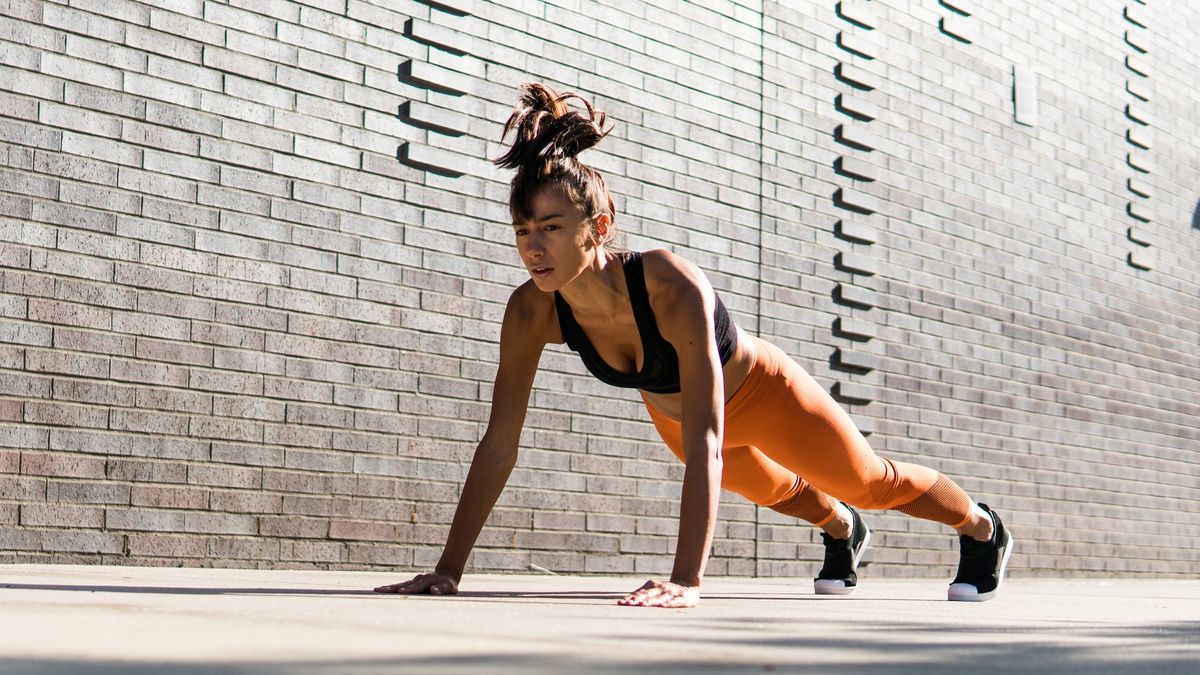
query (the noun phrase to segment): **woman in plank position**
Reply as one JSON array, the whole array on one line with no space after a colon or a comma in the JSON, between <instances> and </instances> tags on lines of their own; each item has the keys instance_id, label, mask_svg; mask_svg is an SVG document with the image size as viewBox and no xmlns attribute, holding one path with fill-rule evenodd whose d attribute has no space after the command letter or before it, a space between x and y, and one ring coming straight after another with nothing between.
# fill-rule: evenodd
<instances>
[{"instance_id":1,"label":"woman in plank position","mask_svg":"<svg viewBox=\"0 0 1200 675\"><path fill-rule=\"evenodd\" d=\"M869 541L869 531L855 509L890 509L948 525L960 535L961 554L958 574L947 590L949 600L986 601L1000 588L1013 540L997 516L984 504L975 504L959 486L937 471L876 456L847 414L805 370L775 346L736 327L701 269L668 251L613 252L615 206L601 175L576 157L605 137L605 116L576 94L560 95L542 84L526 84L503 133L515 133L513 145L496 163L517 170L511 184L510 209L517 251L531 278L511 293L501 327L499 363L488 427L474 455L443 553L434 571L376 592L454 594L477 536L513 470L532 385L544 345L567 343L593 375L611 385L638 389L652 421L667 446L685 463L676 553L670 580L651 580L622 598L619 605L685 607L696 606L713 535L721 486L758 504L809 522L822 529L826 559L814 583L817 594L848 594L856 588L856 568Z\"/></svg>"}]
</instances>

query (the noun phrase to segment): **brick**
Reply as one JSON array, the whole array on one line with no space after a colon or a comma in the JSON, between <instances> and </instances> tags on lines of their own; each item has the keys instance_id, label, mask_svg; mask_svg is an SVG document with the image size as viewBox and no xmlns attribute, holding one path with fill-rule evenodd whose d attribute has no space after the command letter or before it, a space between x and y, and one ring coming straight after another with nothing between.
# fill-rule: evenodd
<instances>
[{"instance_id":1,"label":"brick","mask_svg":"<svg viewBox=\"0 0 1200 675\"><path fill-rule=\"evenodd\" d=\"M91 229L96 232L113 233L116 228L116 215L104 213L95 209L57 202L39 202L34 204L31 218L39 222L45 222L72 227Z\"/></svg>"},{"instance_id":2,"label":"brick","mask_svg":"<svg viewBox=\"0 0 1200 675\"><path fill-rule=\"evenodd\" d=\"M0 505L0 525L17 525L19 514L19 506L15 504L6 504L4 505Z\"/></svg>"},{"instance_id":3,"label":"brick","mask_svg":"<svg viewBox=\"0 0 1200 675\"><path fill-rule=\"evenodd\" d=\"M414 17L409 19L404 25L404 34L414 40L457 54L465 54L477 51L477 47L470 35L447 27L434 24Z\"/></svg>"},{"instance_id":4,"label":"brick","mask_svg":"<svg viewBox=\"0 0 1200 675\"><path fill-rule=\"evenodd\" d=\"M245 488L249 489L263 487L263 473L259 468L213 465L209 466L201 465L192 465L187 468L187 483L195 485L203 485L217 487Z\"/></svg>"},{"instance_id":5,"label":"brick","mask_svg":"<svg viewBox=\"0 0 1200 675\"><path fill-rule=\"evenodd\" d=\"M270 514L282 513L282 495L253 491L214 491L211 498L212 510L222 512Z\"/></svg>"},{"instance_id":6,"label":"brick","mask_svg":"<svg viewBox=\"0 0 1200 675\"><path fill-rule=\"evenodd\" d=\"M261 375L194 369L190 369L187 382L190 388L203 391L209 391L240 394L245 395L261 395L263 390L263 379Z\"/></svg>"},{"instance_id":7,"label":"brick","mask_svg":"<svg viewBox=\"0 0 1200 675\"><path fill-rule=\"evenodd\" d=\"M3 273L0 279L3 289L6 293L30 296L48 296L53 295L55 287L55 281L52 277L13 271ZM30 267L36 269L40 268L39 262L40 252L34 252L30 257ZM23 309L27 306L24 298L11 297L15 305ZM16 318L25 318L22 311L22 315Z\"/></svg>"},{"instance_id":8,"label":"brick","mask_svg":"<svg viewBox=\"0 0 1200 675\"><path fill-rule=\"evenodd\" d=\"M53 331L52 327L14 321L0 321L0 342L33 346L48 347L52 345Z\"/></svg>"},{"instance_id":9,"label":"brick","mask_svg":"<svg viewBox=\"0 0 1200 675\"><path fill-rule=\"evenodd\" d=\"M873 307L879 304L878 295L875 291L850 284L843 283L836 286L835 291L835 299L840 303L867 308Z\"/></svg>"},{"instance_id":10,"label":"brick","mask_svg":"<svg viewBox=\"0 0 1200 675\"><path fill-rule=\"evenodd\" d=\"M267 466L280 467L283 463L283 449L267 446L244 444L232 444L217 441L212 443L211 458L214 462L235 463L252 466Z\"/></svg>"},{"instance_id":11,"label":"brick","mask_svg":"<svg viewBox=\"0 0 1200 675\"><path fill-rule=\"evenodd\" d=\"M130 290L106 284L99 284L86 281L60 278L56 281L54 294L56 299L100 307L110 307L116 309L132 309L135 304L135 294ZM112 275L109 273L102 276L102 281L109 281Z\"/></svg>"},{"instance_id":12,"label":"brick","mask_svg":"<svg viewBox=\"0 0 1200 675\"><path fill-rule=\"evenodd\" d=\"M187 512L183 514L184 522L179 531L193 533L248 535L257 533L257 520L254 516L222 513ZM255 546L268 547L278 546L274 542L264 541L246 542Z\"/></svg>"},{"instance_id":13,"label":"brick","mask_svg":"<svg viewBox=\"0 0 1200 675\"><path fill-rule=\"evenodd\" d=\"M331 542L310 542L300 541L298 542L281 542L281 559L286 560L319 563L338 563L346 558L346 552L345 545Z\"/></svg>"},{"instance_id":14,"label":"brick","mask_svg":"<svg viewBox=\"0 0 1200 675\"><path fill-rule=\"evenodd\" d=\"M259 518L259 533L264 536L294 538L326 538L330 529L329 519L299 518L294 516L282 517L264 517Z\"/></svg>"},{"instance_id":15,"label":"brick","mask_svg":"<svg viewBox=\"0 0 1200 675\"><path fill-rule=\"evenodd\" d=\"M111 138L116 138L120 136L122 124L120 120L111 118L102 113L52 102L42 102L39 106L39 122L49 126L83 132L93 136L99 135ZM74 61L72 67L82 62Z\"/></svg>"},{"instance_id":16,"label":"brick","mask_svg":"<svg viewBox=\"0 0 1200 675\"><path fill-rule=\"evenodd\" d=\"M113 458L108 460L106 470L106 477L110 480L141 482L174 483L182 483L187 473L187 464L178 463L130 459L119 459Z\"/></svg>"},{"instance_id":17,"label":"brick","mask_svg":"<svg viewBox=\"0 0 1200 675\"><path fill-rule=\"evenodd\" d=\"M85 328L108 329L112 328L113 318L113 312L99 307L69 303L63 303L57 300L46 300L39 298L30 298L29 303L29 317L30 321L68 325L75 325Z\"/></svg>"},{"instance_id":18,"label":"brick","mask_svg":"<svg viewBox=\"0 0 1200 675\"><path fill-rule=\"evenodd\" d=\"M190 86L168 81L156 76L143 75L139 73L126 71L123 77L123 90L130 94L147 99L189 108L201 108L202 91Z\"/></svg>"},{"instance_id":19,"label":"brick","mask_svg":"<svg viewBox=\"0 0 1200 675\"><path fill-rule=\"evenodd\" d=\"M0 422L18 422L22 421L24 412L24 405L21 401L11 400L0 400ZM17 457L16 455L12 455L11 459L14 463ZM0 454L0 459L4 456ZM16 472L14 467L13 472Z\"/></svg>"},{"instance_id":20,"label":"brick","mask_svg":"<svg viewBox=\"0 0 1200 675\"><path fill-rule=\"evenodd\" d=\"M27 530L20 528L0 527L0 548L9 551L40 551L44 532L33 530Z\"/></svg>"},{"instance_id":21,"label":"brick","mask_svg":"<svg viewBox=\"0 0 1200 675\"><path fill-rule=\"evenodd\" d=\"M979 34L976 22L969 18L956 13L953 13L942 16L939 20L939 28L943 33L960 41L966 43L971 43L978 40Z\"/></svg>"},{"instance_id":22,"label":"brick","mask_svg":"<svg viewBox=\"0 0 1200 675\"><path fill-rule=\"evenodd\" d=\"M104 508L71 506L54 504L26 504L21 506L20 513L20 525L27 527L69 527L98 529L102 527L104 522Z\"/></svg>"},{"instance_id":23,"label":"brick","mask_svg":"<svg viewBox=\"0 0 1200 675\"><path fill-rule=\"evenodd\" d=\"M105 528L111 530L120 530L162 532L181 532L184 528L186 513L179 511L124 508L107 508L105 512Z\"/></svg>"},{"instance_id":24,"label":"brick","mask_svg":"<svg viewBox=\"0 0 1200 675\"><path fill-rule=\"evenodd\" d=\"M202 16L202 11L195 13L191 12L163 11L167 8L151 7L149 26L158 34L170 34L193 40L210 44L223 44L225 31L221 26L200 20Z\"/></svg>"},{"instance_id":25,"label":"brick","mask_svg":"<svg viewBox=\"0 0 1200 675\"><path fill-rule=\"evenodd\" d=\"M373 541L397 541L399 535L398 526L392 524L361 521L350 521L334 519L329 522L329 529L328 538L338 540Z\"/></svg>"},{"instance_id":26,"label":"brick","mask_svg":"<svg viewBox=\"0 0 1200 675\"><path fill-rule=\"evenodd\" d=\"M123 359L112 359L110 377L115 380L121 381L178 386L186 386L188 382L188 369L167 364L144 363Z\"/></svg>"},{"instance_id":27,"label":"brick","mask_svg":"<svg viewBox=\"0 0 1200 675\"><path fill-rule=\"evenodd\" d=\"M106 504L129 505L131 491L129 486L108 482L97 483L74 481L56 481L52 480L47 483L46 498L47 502L65 502L73 504Z\"/></svg>"},{"instance_id":28,"label":"brick","mask_svg":"<svg viewBox=\"0 0 1200 675\"><path fill-rule=\"evenodd\" d=\"M191 417L188 433L195 437L248 442L261 442L264 438L263 424L255 421L209 417Z\"/></svg>"},{"instance_id":29,"label":"brick","mask_svg":"<svg viewBox=\"0 0 1200 675\"><path fill-rule=\"evenodd\" d=\"M316 494L328 494L330 490L330 477L306 473L266 469L263 474L263 488L284 492L294 492Z\"/></svg>"},{"instance_id":30,"label":"brick","mask_svg":"<svg viewBox=\"0 0 1200 675\"><path fill-rule=\"evenodd\" d=\"M400 115L413 124L445 133L460 135L467 133L470 119L467 115L453 110L439 107L418 101L408 101L400 106Z\"/></svg>"},{"instance_id":31,"label":"brick","mask_svg":"<svg viewBox=\"0 0 1200 675\"><path fill-rule=\"evenodd\" d=\"M869 35L865 35L851 30L843 30L838 32L836 40L839 47L849 52L866 58L873 59L879 56L880 51L878 45Z\"/></svg>"},{"instance_id":32,"label":"brick","mask_svg":"<svg viewBox=\"0 0 1200 675\"><path fill-rule=\"evenodd\" d=\"M447 93L458 94L466 94L473 93L473 84L470 78L458 72L430 63L414 60L409 60L400 64L399 71L399 80L436 88Z\"/></svg>"},{"instance_id":33,"label":"brick","mask_svg":"<svg viewBox=\"0 0 1200 675\"><path fill-rule=\"evenodd\" d=\"M130 555L142 557L161 558L189 558L194 559L207 557L209 548L207 539L193 535L185 536L166 534L132 533L127 536Z\"/></svg>"},{"instance_id":34,"label":"brick","mask_svg":"<svg viewBox=\"0 0 1200 675\"><path fill-rule=\"evenodd\" d=\"M105 461L102 459L31 452L26 452L21 454L21 472L23 475L96 479L105 478Z\"/></svg>"},{"instance_id":35,"label":"brick","mask_svg":"<svg viewBox=\"0 0 1200 675\"><path fill-rule=\"evenodd\" d=\"M20 453L12 451L0 452L0 473L19 473ZM6 402L9 403L18 403L16 402Z\"/></svg>"},{"instance_id":36,"label":"brick","mask_svg":"<svg viewBox=\"0 0 1200 675\"><path fill-rule=\"evenodd\" d=\"M35 251L30 257L30 269L50 273L61 276L77 276L98 281L113 281L113 263L92 257L57 251Z\"/></svg>"},{"instance_id":37,"label":"brick","mask_svg":"<svg viewBox=\"0 0 1200 675\"><path fill-rule=\"evenodd\" d=\"M878 272L878 265L871 255L841 251L835 256L835 265L838 269L861 275L871 276Z\"/></svg>"},{"instance_id":38,"label":"brick","mask_svg":"<svg viewBox=\"0 0 1200 675\"><path fill-rule=\"evenodd\" d=\"M155 335L170 339L185 340L188 333L188 325L186 319L176 319L171 317L150 315L137 312L125 312L119 311L112 314L112 330L122 333L137 335ZM141 308L148 311L150 308Z\"/></svg>"},{"instance_id":39,"label":"brick","mask_svg":"<svg viewBox=\"0 0 1200 675\"><path fill-rule=\"evenodd\" d=\"M193 321L191 325L190 339L194 343L218 345L229 347L257 350L265 349L265 332L214 323L208 323Z\"/></svg>"},{"instance_id":40,"label":"brick","mask_svg":"<svg viewBox=\"0 0 1200 675\"><path fill-rule=\"evenodd\" d=\"M188 416L165 413L160 411L120 410L113 410L110 419L110 428L117 430L134 431L155 434L163 434L179 436L188 434Z\"/></svg>"},{"instance_id":41,"label":"brick","mask_svg":"<svg viewBox=\"0 0 1200 675\"><path fill-rule=\"evenodd\" d=\"M246 418L265 421L282 422L285 417L285 406L283 402L258 399L247 399L243 397L233 397L215 396L211 410L216 416Z\"/></svg>"},{"instance_id":42,"label":"brick","mask_svg":"<svg viewBox=\"0 0 1200 675\"><path fill-rule=\"evenodd\" d=\"M146 102L135 96L128 96L119 91L98 88L97 86L67 82L62 93L62 101L68 104L115 115L126 118L141 119L145 118L146 112Z\"/></svg>"},{"instance_id":43,"label":"brick","mask_svg":"<svg viewBox=\"0 0 1200 675\"><path fill-rule=\"evenodd\" d=\"M108 427L108 410L104 408L53 402L33 401L27 401L24 407L24 421L32 424L80 427L103 428Z\"/></svg>"},{"instance_id":44,"label":"brick","mask_svg":"<svg viewBox=\"0 0 1200 675\"><path fill-rule=\"evenodd\" d=\"M110 374L110 362L108 358L67 352L35 350L31 349L26 351L25 368L32 372L45 372L96 378L107 378Z\"/></svg>"},{"instance_id":45,"label":"brick","mask_svg":"<svg viewBox=\"0 0 1200 675\"><path fill-rule=\"evenodd\" d=\"M183 201L194 201L197 193L197 187L195 183L161 174L122 167L118 179L118 186L127 190Z\"/></svg>"},{"instance_id":46,"label":"brick","mask_svg":"<svg viewBox=\"0 0 1200 675\"><path fill-rule=\"evenodd\" d=\"M136 405L142 409L198 413L209 413L213 406L212 396L182 391L158 389L143 389L137 389Z\"/></svg>"},{"instance_id":47,"label":"brick","mask_svg":"<svg viewBox=\"0 0 1200 675\"><path fill-rule=\"evenodd\" d=\"M177 270L194 272L202 274L215 274L217 270L217 258L211 255L184 250L174 247L142 243L140 247L140 262L150 265Z\"/></svg>"}]
</instances>

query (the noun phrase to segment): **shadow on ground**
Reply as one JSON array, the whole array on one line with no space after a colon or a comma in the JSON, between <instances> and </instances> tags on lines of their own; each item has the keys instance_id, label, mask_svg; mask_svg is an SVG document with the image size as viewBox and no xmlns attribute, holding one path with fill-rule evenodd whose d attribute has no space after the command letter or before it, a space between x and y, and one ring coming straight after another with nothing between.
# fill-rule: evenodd
<instances>
[{"instance_id":1,"label":"shadow on ground","mask_svg":"<svg viewBox=\"0 0 1200 675\"><path fill-rule=\"evenodd\" d=\"M669 662L645 660L499 653L462 656L381 659L352 661L203 664L184 664L159 662L81 661L0 659L0 673L20 673L34 675L371 675L400 672L443 674L497 672L530 673L740 673L789 672L886 675L929 675L1013 673L1052 673L1070 675L1118 674L1193 675L1200 666L1200 659L1168 655L1127 656L1114 661L1112 651L1049 645L1024 645L1015 659L1013 645L982 644L932 645L918 653L909 644L898 660L841 660L831 664L827 654L812 661L764 659L754 663L722 661L709 658ZM884 641L871 648L881 657L897 646ZM837 642L824 648L847 648ZM1177 629L1168 626L1163 629L1172 633ZM863 645L856 641L854 648L861 649Z\"/></svg>"},{"instance_id":2,"label":"shadow on ground","mask_svg":"<svg viewBox=\"0 0 1200 675\"><path fill-rule=\"evenodd\" d=\"M332 596L386 596L391 594L377 594L372 589L272 588L159 586L43 584L0 583L0 589L73 592L93 592L147 594L212 595ZM610 600L615 603L624 593L608 591L461 591L452 598L468 600L489 600L496 601L530 599L563 600L575 599L586 600ZM711 593L704 596L709 601L721 600L806 601L822 602L829 600L806 594L773 593L768 595Z\"/></svg>"},{"instance_id":3,"label":"shadow on ground","mask_svg":"<svg viewBox=\"0 0 1200 675\"><path fill-rule=\"evenodd\" d=\"M307 596L351 596L376 595L371 589L356 590L338 589L262 588L233 587L225 588L201 587L135 586L100 585L40 584L0 583L0 589L47 591L155 594L204 595L284 595Z\"/></svg>"},{"instance_id":4,"label":"shadow on ground","mask_svg":"<svg viewBox=\"0 0 1200 675\"><path fill-rule=\"evenodd\" d=\"M708 647L727 643L731 654L755 654L762 658L725 660L708 657L670 661L628 658L612 651L582 655L497 653L342 661L293 661L186 664L157 661L126 662L107 660L0 659L0 673L26 673L30 675L236 675L373 675L377 673L412 672L436 674L498 672L543 673L579 672L598 673L742 673L787 672L898 675L1021 673L1052 673L1077 675L1120 673L1193 674L1200 671L1200 651L1179 654L1180 647L1193 644L1200 631L1200 621L1171 622L1136 626L1099 625L1081 628L1077 623L1049 629L1024 625L978 627L909 623L856 624L852 632L843 636L754 637L753 626L738 627L735 619L725 641L697 637ZM654 636L639 634L604 635L605 642L628 645L628 653L637 653L640 645L653 650ZM1014 640L1001 642L984 638L999 633L1013 635ZM980 636L956 642L945 637Z\"/></svg>"}]
</instances>

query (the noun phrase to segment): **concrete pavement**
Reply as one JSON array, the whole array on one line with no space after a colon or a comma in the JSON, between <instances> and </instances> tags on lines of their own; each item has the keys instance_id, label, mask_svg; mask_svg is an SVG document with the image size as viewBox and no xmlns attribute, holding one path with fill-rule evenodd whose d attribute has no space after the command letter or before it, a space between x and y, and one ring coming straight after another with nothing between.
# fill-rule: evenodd
<instances>
[{"instance_id":1,"label":"concrete pavement","mask_svg":"<svg viewBox=\"0 0 1200 675\"><path fill-rule=\"evenodd\" d=\"M643 578L472 575L465 578L462 595L445 598L389 596L371 593L371 587L403 578L398 573L16 565L0 567L0 673L179 675L207 673L304 674L551 672L664 672L993 673L1008 672L1193 674L1200 672L1200 580L1084 580L1010 579L997 600L980 604L944 602L946 580L863 580L860 591L847 598L813 596L810 580L719 578L707 580L703 604L692 611L616 607L615 598L641 584Z\"/></svg>"}]
</instances>

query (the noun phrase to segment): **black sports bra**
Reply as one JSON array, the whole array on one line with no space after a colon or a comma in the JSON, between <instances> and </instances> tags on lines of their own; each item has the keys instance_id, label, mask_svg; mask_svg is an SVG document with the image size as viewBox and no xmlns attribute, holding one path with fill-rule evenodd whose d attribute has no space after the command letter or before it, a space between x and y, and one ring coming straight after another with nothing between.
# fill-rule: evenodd
<instances>
[{"instance_id":1,"label":"black sports bra","mask_svg":"<svg viewBox=\"0 0 1200 675\"><path fill-rule=\"evenodd\" d=\"M554 295L560 329L569 348L579 353L586 368L601 381L619 387L640 389L654 393L676 393L680 391L680 374L676 349L660 335L650 304L645 282L643 263L640 252L631 252L618 255L622 260L626 283L644 354L642 370L632 373L623 373L611 367L599 354L575 319L569 304L556 291ZM731 359L736 349L737 331L722 301L717 297L714 312L715 336L722 366Z\"/></svg>"}]
</instances>

